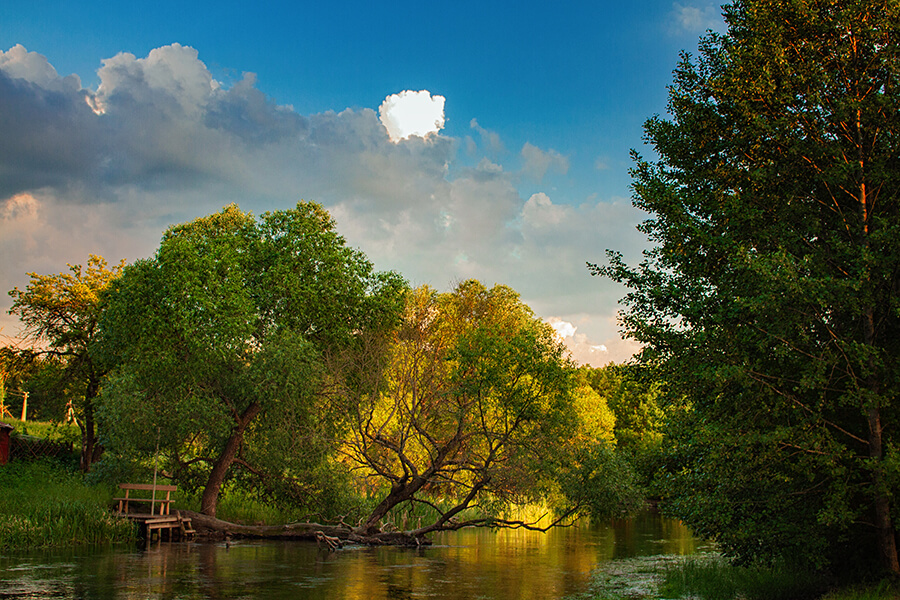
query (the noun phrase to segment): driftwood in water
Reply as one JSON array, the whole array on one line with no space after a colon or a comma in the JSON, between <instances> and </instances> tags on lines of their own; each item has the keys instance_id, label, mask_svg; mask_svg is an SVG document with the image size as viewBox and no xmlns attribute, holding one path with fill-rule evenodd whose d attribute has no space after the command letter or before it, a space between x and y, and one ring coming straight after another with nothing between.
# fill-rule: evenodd
<instances>
[{"instance_id":1,"label":"driftwood in water","mask_svg":"<svg viewBox=\"0 0 900 600\"><path fill-rule=\"evenodd\" d=\"M316 532L317 547L320 542L324 543L328 549L332 551L343 548L343 543L339 537L327 536L321 531Z\"/></svg>"},{"instance_id":2,"label":"driftwood in water","mask_svg":"<svg viewBox=\"0 0 900 600\"><path fill-rule=\"evenodd\" d=\"M413 546L430 545L431 541L421 535L416 535L412 532L388 532L364 533L345 524L337 525L326 525L315 523L293 523L280 526L250 525L232 523L192 511L181 511L183 517L190 518L198 536L213 538L276 539L291 540L305 540L319 543L324 539L332 550L332 543L338 546L348 543L367 545L386 545Z\"/></svg>"}]
</instances>

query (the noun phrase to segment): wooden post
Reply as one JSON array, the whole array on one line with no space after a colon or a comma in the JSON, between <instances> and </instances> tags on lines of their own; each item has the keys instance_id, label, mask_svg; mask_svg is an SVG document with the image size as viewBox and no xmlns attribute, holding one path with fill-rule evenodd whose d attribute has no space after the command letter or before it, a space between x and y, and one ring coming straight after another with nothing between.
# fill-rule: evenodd
<instances>
[{"instance_id":1,"label":"wooden post","mask_svg":"<svg viewBox=\"0 0 900 600\"><path fill-rule=\"evenodd\" d=\"M25 422L27 419L27 404L29 393L27 391L23 393L23 401L21 417L21 421Z\"/></svg>"}]
</instances>

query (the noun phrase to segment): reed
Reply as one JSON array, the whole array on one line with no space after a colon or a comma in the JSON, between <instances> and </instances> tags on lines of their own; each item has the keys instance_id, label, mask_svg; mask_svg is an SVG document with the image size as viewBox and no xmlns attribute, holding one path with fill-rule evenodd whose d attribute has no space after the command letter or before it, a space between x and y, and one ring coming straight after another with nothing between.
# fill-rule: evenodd
<instances>
[{"instance_id":1,"label":"reed","mask_svg":"<svg viewBox=\"0 0 900 600\"><path fill-rule=\"evenodd\" d=\"M50 461L9 463L0 468L0 550L96 545L125 542L134 543L137 539L136 526L128 521L115 516L110 509L113 490L106 486L87 486L82 481L80 475Z\"/></svg>"}]
</instances>

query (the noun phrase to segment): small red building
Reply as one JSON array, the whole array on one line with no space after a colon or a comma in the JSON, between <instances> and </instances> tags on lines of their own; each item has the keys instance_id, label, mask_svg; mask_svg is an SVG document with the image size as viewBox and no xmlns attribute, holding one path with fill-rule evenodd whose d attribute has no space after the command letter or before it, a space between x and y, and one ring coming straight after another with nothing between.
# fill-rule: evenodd
<instances>
[{"instance_id":1,"label":"small red building","mask_svg":"<svg viewBox=\"0 0 900 600\"><path fill-rule=\"evenodd\" d=\"M10 425L0 421L0 465L8 464L7 463L9 459L10 437L10 433L14 428Z\"/></svg>"}]
</instances>

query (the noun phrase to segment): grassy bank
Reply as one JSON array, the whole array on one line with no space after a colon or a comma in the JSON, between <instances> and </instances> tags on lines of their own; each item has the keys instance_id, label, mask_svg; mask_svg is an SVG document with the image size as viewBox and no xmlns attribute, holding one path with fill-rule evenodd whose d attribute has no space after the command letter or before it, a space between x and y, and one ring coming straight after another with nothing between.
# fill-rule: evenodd
<instances>
[{"instance_id":1,"label":"grassy bank","mask_svg":"<svg viewBox=\"0 0 900 600\"><path fill-rule=\"evenodd\" d=\"M36 421L23 421L13 418L7 418L2 420L13 427L16 434L28 435L47 439L51 441L60 442L70 442L74 444L79 444L81 437L81 433L79 427L73 423L67 423Z\"/></svg>"},{"instance_id":2,"label":"grassy bank","mask_svg":"<svg viewBox=\"0 0 900 600\"><path fill-rule=\"evenodd\" d=\"M688 559L664 569L660 591L663 596L673 598L697 597L706 600L731 600L739 597L748 600L811 600L821 597L827 590L827 585L821 576L784 568L763 569L735 567L720 558Z\"/></svg>"},{"instance_id":3,"label":"grassy bank","mask_svg":"<svg viewBox=\"0 0 900 600\"><path fill-rule=\"evenodd\" d=\"M17 549L68 547L75 545L135 542L137 538L136 528L133 524L114 515L109 508L113 494L112 489L105 486L88 486L83 483L79 474L51 461L13 462L0 467L0 550Z\"/></svg>"},{"instance_id":4,"label":"grassy bank","mask_svg":"<svg viewBox=\"0 0 900 600\"><path fill-rule=\"evenodd\" d=\"M762 569L733 567L718 555L702 555L693 557L657 556L612 561L603 565L593 574L591 583L586 591L570 598L570 600L672 600L680 599L701 600L895 600L900 597L900 585L887 581L850 587L829 588L829 583L824 577L811 573L804 573L789 569Z\"/></svg>"}]
</instances>

